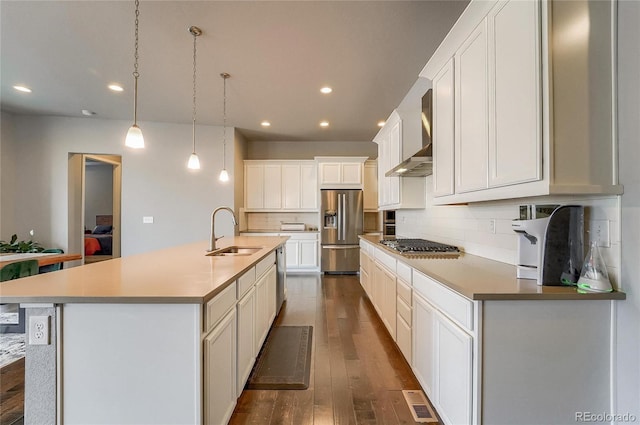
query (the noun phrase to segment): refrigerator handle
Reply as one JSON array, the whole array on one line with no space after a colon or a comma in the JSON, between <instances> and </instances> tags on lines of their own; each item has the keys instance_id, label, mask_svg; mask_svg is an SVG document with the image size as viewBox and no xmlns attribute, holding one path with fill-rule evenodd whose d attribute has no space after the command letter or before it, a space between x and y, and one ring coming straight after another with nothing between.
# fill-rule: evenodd
<instances>
[{"instance_id":1,"label":"refrigerator handle","mask_svg":"<svg viewBox=\"0 0 640 425\"><path fill-rule=\"evenodd\" d=\"M337 241L341 240L342 219L341 209L342 209L340 196L338 193L337 198L337 215L336 213L337 219Z\"/></svg>"},{"instance_id":2,"label":"refrigerator handle","mask_svg":"<svg viewBox=\"0 0 640 425\"><path fill-rule=\"evenodd\" d=\"M342 239L346 241L346 229L347 225L346 220L346 209L347 211L346 202L346 194L342 194L342 212L343 216L342 221L342 234L343 232Z\"/></svg>"}]
</instances>

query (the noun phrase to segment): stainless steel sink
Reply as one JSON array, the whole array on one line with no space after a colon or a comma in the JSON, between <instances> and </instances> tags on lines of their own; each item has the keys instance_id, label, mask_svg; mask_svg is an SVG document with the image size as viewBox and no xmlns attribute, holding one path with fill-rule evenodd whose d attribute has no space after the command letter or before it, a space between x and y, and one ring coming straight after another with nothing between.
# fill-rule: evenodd
<instances>
[{"instance_id":1,"label":"stainless steel sink","mask_svg":"<svg viewBox=\"0 0 640 425\"><path fill-rule=\"evenodd\" d=\"M248 256L260 251L263 247L249 247L233 246L229 246L231 247L221 248L213 251L206 254L208 256Z\"/></svg>"}]
</instances>

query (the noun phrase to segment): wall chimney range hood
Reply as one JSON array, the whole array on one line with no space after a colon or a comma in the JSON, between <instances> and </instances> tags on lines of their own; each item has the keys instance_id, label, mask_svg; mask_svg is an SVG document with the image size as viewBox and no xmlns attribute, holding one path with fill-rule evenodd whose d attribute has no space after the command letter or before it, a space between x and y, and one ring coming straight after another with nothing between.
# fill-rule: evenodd
<instances>
[{"instance_id":1,"label":"wall chimney range hood","mask_svg":"<svg viewBox=\"0 0 640 425\"><path fill-rule=\"evenodd\" d=\"M385 177L423 177L433 174L432 134L432 89L428 89L422 98L422 108L421 112L422 130L422 148L410 157L385 173Z\"/></svg>"},{"instance_id":2,"label":"wall chimney range hood","mask_svg":"<svg viewBox=\"0 0 640 425\"><path fill-rule=\"evenodd\" d=\"M398 176L401 177L424 177L432 174L433 170L432 143L430 143L421 149L413 155L385 173L386 177Z\"/></svg>"}]
</instances>

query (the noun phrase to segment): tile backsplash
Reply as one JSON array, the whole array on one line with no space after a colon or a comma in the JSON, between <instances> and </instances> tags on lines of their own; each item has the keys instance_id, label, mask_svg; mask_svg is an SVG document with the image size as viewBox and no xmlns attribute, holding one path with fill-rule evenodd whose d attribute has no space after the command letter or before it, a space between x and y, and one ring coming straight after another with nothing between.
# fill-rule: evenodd
<instances>
[{"instance_id":1,"label":"tile backsplash","mask_svg":"<svg viewBox=\"0 0 640 425\"><path fill-rule=\"evenodd\" d=\"M573 204L585 206L585 228L589 229L595 221L606 220L609 226L610 247L601 247L601 253L605 261L612 282L615 286L619 280L620 260L620 209L618 196L553 196L533 198L524 198L489 202L471 203L467 205L441 206L434 206L432 202L433 196L427 191L427 207L422 210L398 210L396 214L396 233L402 236L428 239L458 246L468 253L510 264L515 264L517 260L517 235L511 228L511 221L519 217L519 205L533 203L558 204ZM585 239L585 252L588 248L588 241Z\"/></svg>"}]
</instances>

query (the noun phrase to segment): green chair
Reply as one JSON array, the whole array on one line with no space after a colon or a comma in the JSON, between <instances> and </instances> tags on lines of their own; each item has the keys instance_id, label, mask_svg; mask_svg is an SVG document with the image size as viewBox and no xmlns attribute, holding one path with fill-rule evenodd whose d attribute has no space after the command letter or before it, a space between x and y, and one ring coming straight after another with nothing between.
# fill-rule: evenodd
<instances>
[{"instance_id":1,"label":"green chair","mask_svg":"<svg viewBox=\"0 0 640 425\"><path fill-rule=\"evenodd\" d=\"M0 269L0 282L11 280L38 274L39 269L37 260L25 260L8 264ZM25 333L25 309L17 307L18 309L18 324L0 324L0 333ZM3 307L12 305L6 303Z\"/></svg>"},{"instance_id":2,"label":"green chair","mask_svg":"<svg viewBox=\"0 0 640 425\"><path fill-rule=\"evenodd\" d=\"M45 273L50 272L57 271L62 269L62 262L61 262L53 264L39 267L39 273ZM41 252L44 253L55 253L62 254L65 252L61 249L56 249L52 248L50 249L46 249Z\"/></svg>"}]
</instances>

